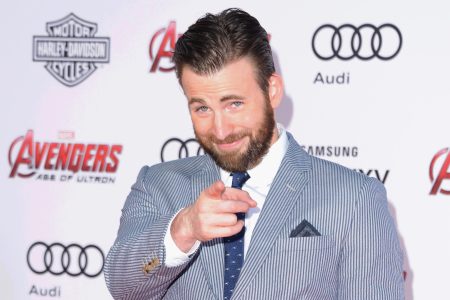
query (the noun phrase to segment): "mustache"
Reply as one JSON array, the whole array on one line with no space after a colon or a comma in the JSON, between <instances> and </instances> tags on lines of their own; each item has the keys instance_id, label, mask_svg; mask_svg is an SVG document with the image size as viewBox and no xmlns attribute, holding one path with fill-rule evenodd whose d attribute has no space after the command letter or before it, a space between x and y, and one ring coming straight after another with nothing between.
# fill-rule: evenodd
<instances>
[{"instance_id":1,"label":"mustache","mask_svg":"<svg viewBox=\"0 0 450 300\"><path fill-rule=\"evenodd\" d=\"M224 138L225 139L220 139L213 135L211 135L208 137L210 141L216 144L227 144L232 143L245 137L251 135L251 133L249 130L245 130L240 132L231 134Z\"/></svg>"}]
</instances>

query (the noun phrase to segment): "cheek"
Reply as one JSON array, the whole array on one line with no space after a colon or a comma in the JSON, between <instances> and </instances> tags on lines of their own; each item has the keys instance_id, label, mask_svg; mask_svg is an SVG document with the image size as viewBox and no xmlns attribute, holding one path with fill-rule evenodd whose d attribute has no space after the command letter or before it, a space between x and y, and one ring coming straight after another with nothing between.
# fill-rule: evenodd
<instances>
[{"instance_id":1,"label":"cheek","mask_svg":"<svg viewBox=\"0 0 450 300\"><path fill-rule=\"evenodd\" d=\"M253 127L253 123L259 118L257 113L253 111L247 111L245 112L239 113L229 116L227 120L229 124L232 124L237 127L251 128Z\"/></svg>"},{"instance_id":2,"label":"cheek","mask_svg":"<svg viewBox=\"0 0 450 300\"><path fill-rule=\"evenodd\" d=\"M240 125L249 129L254 129L260 126L263 121L263 119L260 112L258 111L257 113L256 111L251 114L249 114L239 120Z\"/></svg>"},{"instance_id":3,"label":"cheek","mask_svg":"<svg viewBox=\"0 0 450 300\"><path fill-rule=\"evenodd\" d=\"M210 131L211 127L211 123L208 119L202 118L194 118L193 116L192 121L193 127L197 134L202 135L204 135Z\"/></svg>"}]
</instances>

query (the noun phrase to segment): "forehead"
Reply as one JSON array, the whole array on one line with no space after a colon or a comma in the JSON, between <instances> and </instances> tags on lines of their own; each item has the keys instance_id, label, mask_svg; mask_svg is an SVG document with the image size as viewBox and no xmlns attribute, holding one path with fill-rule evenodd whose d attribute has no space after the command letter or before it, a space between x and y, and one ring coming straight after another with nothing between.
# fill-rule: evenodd
<instances>
[{"instance_id":1,"label":"forehead","mask_svg":"<svg viewBox=\"0 0 450 300\"><path fill-rule=\"evenodd\" d=\"M248 58L241 58L225 65L223 68L218 71L211 74L199 74L193 71L190 66L184 66L182 71L181 82L184 92L188 97L195 96L200 93L213 94L228 92L240 92L244 93L247 91L258 88L254 63Z\"/></svg>"}]
</instances>

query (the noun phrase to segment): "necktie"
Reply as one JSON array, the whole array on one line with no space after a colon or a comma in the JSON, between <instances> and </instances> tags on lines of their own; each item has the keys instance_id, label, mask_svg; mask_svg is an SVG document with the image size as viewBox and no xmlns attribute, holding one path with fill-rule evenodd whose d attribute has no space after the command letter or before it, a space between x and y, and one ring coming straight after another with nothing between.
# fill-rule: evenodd
<instances>
[{"instance_id":1,"label":"necktie","mask_svg":"<svg viewBox=\"0 0 450 300\"><path fill-rule=\"evenodd\" d=\"M244 245L244 239L245 227L243 227L241 231L235 235L228 237L224 238L224 244L225 256L224 260L225 264L224 279L224 300L228 300L230 299L237 281L239 277L240 272L243 265ZM241 189L244 184L250 177L247 172L235 172L231 174L233 176L232 183L232 188ZM237 213L238 220L245 220L245 213Z\"/></svg>"}]
</instances>

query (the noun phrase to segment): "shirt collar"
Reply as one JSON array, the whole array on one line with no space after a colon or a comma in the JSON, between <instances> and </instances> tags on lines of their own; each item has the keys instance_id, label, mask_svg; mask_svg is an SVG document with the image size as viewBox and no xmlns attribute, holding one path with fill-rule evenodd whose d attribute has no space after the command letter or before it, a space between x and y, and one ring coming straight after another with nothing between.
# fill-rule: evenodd
<instances>
[{"instance_id":1,"label":"shirt collar","mask_svg":"<svg viewBox=\"0 0 450 300\"><path fill-rule=\"evenodd\" d=\"M281 162L287 150L289 143L286 132L284 128L281 124L277 123L277 127L279 136L277 140L269 149L268 153L265 155L260 163L252 169L247 171L251 178L246 182L249 186L257 188L270 186L281 164ZM231 181L230 173L224 170L220 169L220 173L222 181L228 186Z\"/></svg>"}]
</instances>

